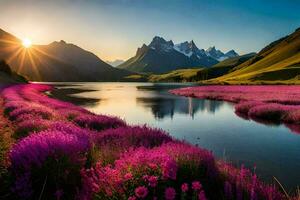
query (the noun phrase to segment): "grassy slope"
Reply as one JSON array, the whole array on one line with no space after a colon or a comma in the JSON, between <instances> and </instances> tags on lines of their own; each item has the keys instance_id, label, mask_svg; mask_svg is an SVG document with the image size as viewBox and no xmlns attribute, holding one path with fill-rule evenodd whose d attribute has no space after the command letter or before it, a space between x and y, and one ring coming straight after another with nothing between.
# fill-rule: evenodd
<instances>
[{"instance_id":1,"label":"grassy slope","mask_svg":"<svg viewBox=\"0 0 300 200\"><path fill-rule=\"evenodd\" d=\"M150 75L148 79L151 82L188 82L197 81L198 76L197 76L199 72L203 70L202 68L198 68L196 69L181 69L172 71L168 73L157 75Z\"/></svg>"},{"instance_id":2,"label":"grassy slope","mask_svg":"<svg viewBox=\"0 0 300 200\"><path fill-rule=\"evenodd\" d=\"M255 53L250 53L245 55L239 56L232 58L227 59L217 64L210 68L185 69L179 70L175 70L168 73L157 75L150 75L148 79L149 79L150 82L189 82L205 80L218 77L223 75L227 73L233 69L233 68L255 56Z\"/></svg>"},{"instance_id":3,"label":"grassy slope","mask_svg":"<svg viewBox=\"0 0 300 200\"><path fill-rule=\"evenodd\" d=\"M292 34L287 37L281 39L272 43L265 48L260 51L256 56L249 60L236 67L232 72L220 77L207 81L205 82L213 84L216 83L241 84L260 84L264 83L269 84L279 83L296 84L300 84L300 76L299 78L300 70L300 28Z\"/></svg>"}]
</instances>

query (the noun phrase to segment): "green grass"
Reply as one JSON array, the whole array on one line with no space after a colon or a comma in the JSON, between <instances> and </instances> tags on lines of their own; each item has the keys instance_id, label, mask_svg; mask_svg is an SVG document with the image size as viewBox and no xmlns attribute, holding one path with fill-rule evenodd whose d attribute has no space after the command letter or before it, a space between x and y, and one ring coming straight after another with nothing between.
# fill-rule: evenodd
<instances>
[{"instance_id":1,"label":"green grass","mask_svg":"<svg viewBox=\"0 0 300 200\"><path fill-rule=\"evenodd\" d=\"M275 83L294 84L299 84L300 64L300 30L298 30L287 37L281 39L272 43L260 51L256 56L234 68L232 72L208 81L204 83L211 84L253 84L266 83L271 84Z\"/></svg>"},{"instance_id":2,"label":"green grass","mask_svg":"<svg viewBox=\"0 0 300 200\"><path fill-rule=\"evenodd\" d=\"M203 68L199 67L199 68L175 70L164 74L152 75L149 76L148 79L151 82L194 82L206 80L218 77L223 75L229 72L235 67L251 58L256 54L254 53L244 55L231 58L227 59L209 68Z\"/></svg>"},{"instance_id":3,"label":"green grass","mask_svg":"<svg viewBox=\"0 0 300 200\"><path fill-rule=\"evenodd\" d=\"M198 80L198 78L199 72L203 70L202 68L197 68L195 69L181 69L172 71L168 73L155 75L151 75L148 77L148 81L153 82L193 82Z\"/></svg>"}]
</instances>

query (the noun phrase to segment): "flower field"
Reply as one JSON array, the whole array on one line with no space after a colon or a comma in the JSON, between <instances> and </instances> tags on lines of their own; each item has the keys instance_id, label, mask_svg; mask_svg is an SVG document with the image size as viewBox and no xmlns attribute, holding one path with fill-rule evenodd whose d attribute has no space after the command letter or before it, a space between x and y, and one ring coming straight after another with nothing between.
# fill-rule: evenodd
<instances>
[{"instance_id":1,"label":"flower field","mask_svg":"<svg viewBox=\"0 0 300 200\"><path fill-rule=\"evenodd\" d=\"M162 130L151 128L147 126L131 126L121 119L112 116L96 115L80 107L48 97L45 93L53 88L49 86L37 84L13 85L2 90L1 95L2 112L0 119L6 123L12 123L8 127L11 134L7 134L7 127L0 122L1 138L10 136L8 150L1 151L1 160L7 160L3 166L7 167L0 179L1 183L0 196L9 199L80 199L84 200L95 199L122 199L126 200L149 199L164 199L168 200L181 199L190 199L263 200L297 199L297 197L289 197L274 185L268 185L261 182L254 172L243 167L239 169L221 161L216 160L209 151L175 139ZM292 110L285 115L285 121L293 124L299 116L296 99L300 88L295 88L295 92L290 94L290 98L284 98L282 94L277 103L263 95L254 103L248 99L240 99L248 96L239 93L233 96L222 97L223 99L244 103L237 104L237 110L248 113L250 117L265 115L278 105L282 106L281 111ZM177 94L204 98L204 91L198 92L193 88L172 91ZM207 98L221 99L221 94L212 91L210 96L205 96ZM274 116L281 115L274 111ZM254 112L253 108L259 110Z\"/></svg>"},{"instance_id":2,"label":"flower field","mask_svg":"<svg viewBox=\"0 0 300 200\"><path fill-rule=\"evenodd\" d=\"M221 100L236 103L235 107L235 111L237 115L246 119L251 119L263 123L284 124L294 132L300 133L300 86L200 86L198 87L191 87L172 90L169 92L178 95L193 97L204 99Z\"/></svg>"}]
</instances>

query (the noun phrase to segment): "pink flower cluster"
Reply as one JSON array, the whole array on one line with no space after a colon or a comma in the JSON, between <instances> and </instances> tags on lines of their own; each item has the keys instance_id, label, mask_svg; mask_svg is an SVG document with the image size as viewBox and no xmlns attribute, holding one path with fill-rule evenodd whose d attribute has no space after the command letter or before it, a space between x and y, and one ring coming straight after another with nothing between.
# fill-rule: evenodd
<instances>
[{"instance_id":1,"label":"pink flower cluster","mask_svg":"<svg viewBox=\"0 0 300 200\"><path fill-rule=\"evenodd\" d=\"M283 123L293 131L299 133L300 127L300 86L200 86L198 87L191 87L172 90L170 92L177 95L187 96L205 99L219 100L232 102L236 103L235 110L237 115L244 118L249 119L249 118L263 123Z\"/></svg>"},{"instance_id":2,"label":"pink flower cluster","mask_svg":"<svg viewBox=\"0 0 300 200\"><path fill-rule=\"evenodd\" d=\"M262 184L255 176L243 168L238 169L221 162L216 162L211 152L207 151L171 137L164 131L143 126L129 126L119 118L93 114L88 111L69 103L50 98L44 93L52 89L46 85L33 84L9 86L0 93L4 103L5 112L16 127L15 135L17 139L11 150L9 155L11 163L9 170L13 179L12 189L18 198L38 199L42 197L46 199L127 199L133 200L138 199L165 199L169 200L180 199L279 199L283 197L274 187ZM298 114L290 115L291 119L296 118ZM248 109L252 105L246 105L243 109Z\"/></svg>"},{"instance_id":3,"label":"pink flower cluster","mask_svg":"<svg viewBox=\"0 0 300 200\"><path fill-rule=\"evenodd\" d=\"M217 170L214 166L215 173L207 173L211 164L215 164L212 155L208 152L188 145L180 142L171 142L155 148L149 149L142 147L128 152L122 155L119 159L115 161L114 165L105 166L98 162L94 168L82 170L82 175L84 184L84 194L86 199L92 198L94 193L104 195L105 199L111 199L115 198L122 199L143 199L147 197L164 197L169 200L173 200L180 196L189 198L193 196L205 200L206 196L201 183L198 181L191 182L191 189L185 181L193 180L195 177L188 175L193 169L196 173L200 173L199 177L215 178ZM188 158L196 158L199 160L194 162L186 160ZM210 159L213 163L207 164L207 159ZM205 156L210 157L205 159Z\"/></svg>"},{"instance_id":4,"label":"pink flower cluster","mask_svg":"<svg viewBox=\"0 0 300 200\"><path fill-rule=\"evenodd\" d=\"M68 192L74 195L79 186L81 181L80 174L80 169L90 162L89 157L89 153L92 146L91 136L98 134L95 129L99 130L113 127L126 126L125 122L115 117L110 117L106 116L102 117L98 116L72 104L60 101L50 98L43 93L51 89L48 85L29 84L27 85L17 85L6 88L0 93L4 101L4 109L10 120L12 120L16 126L16 131L14 136L19 140L12 148L9 155L11 163L10 169L14 177L15 181L13 189L20 197L32 198L36 198L38 194L38 187L43 184L43 177L47 177L48 187L45 188L45 193L49 192L52 196L59 190L63 190L64 195ZM88 121L81 127L74 118L83 115ZM73 176L77 177L72 186L68 181ZM52 174L50 179L48 175ZM74 115L73 119L70 115Z\"/></svg>"}]
</instances>

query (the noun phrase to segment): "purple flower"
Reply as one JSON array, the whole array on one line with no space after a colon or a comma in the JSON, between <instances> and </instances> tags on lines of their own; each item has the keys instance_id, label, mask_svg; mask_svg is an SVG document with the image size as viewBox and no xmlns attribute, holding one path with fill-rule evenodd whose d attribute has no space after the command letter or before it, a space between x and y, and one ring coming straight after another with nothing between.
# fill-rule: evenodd
<instances>
[{"instance_id":1,"label":"purple flower","mask_svg":"<svg viewBox=\"0 0 300 200\"><path fill-rule=\"evenodd\" d=\"M203 190L199 192L198 196L198 200L207 200L207 199Z\"/></svg>"},{"instance_id":2,"label":"purple flower","mask_svg":"<svg viewBox=\"0 0 300 200\"><path fill-rule=\"evenodd\" d=\"M176 196L176 192L174 188L170 187L168 187L167 189L166 187L165 194L165 199L168 200L174 200Z\"/></svg>"},{"instance_id":3,"label":"purple flower","mask_svg":"<svg viewBox=\"0 0 300 200\"><path fill-rule=\"evenodd\" d=\"M148 189L144 186L140 186L135 189L135 194L138 198L142 198L142 199L146 197L148 194Z\"/></svg>"},{"instance_id":4,"label":"purple flower","mask_svg":"<svg viewBox=\"0 0 300 200\"><path fill-rule=\"evenodd\" d=\"M195 181L193 182L192 183L192 189L196 191L198 191L202 189L202 186L200 182L199 181Z\"/></svg>"},{"instance_id":5,"label":"purple flower","mask_svg":"<svg viewBox=\"0 0 300 200\"><path fill-rule=\"evenodd\" d=\"M75 116L74 122L81 126L81 127L93 129L98 131L110 128L118 128L116 127L126 126L126 123L122 120L117 117L111 117L103 115L102 115L82 114L76 117Z\"/></svg>"},{"instance_id":6,"label":"purple flower","mask_svg":"<svg viewBox=\"0 0 300 200\"><path fill-rule=\"evenodd\" d=\"M158 183L158 177L156 176L150 176L148 179L148 180L150 187L156 187Z\"/></svg>"},{"instance_id":7,"label":"purple flower","mask_svg":"<svg viewBox=\"0 0 300 200\"><path fill-rule=\"evenodd\" d=\"M188 184L187 183L183 183L181 186L181 191L183 192L187 192L188 190Z\"/></svg>"}]
</instances>

